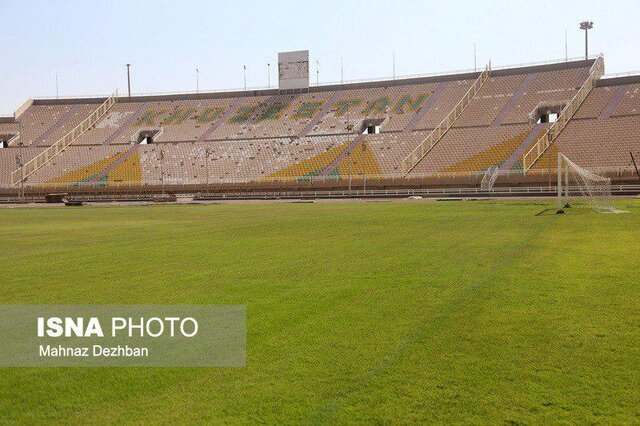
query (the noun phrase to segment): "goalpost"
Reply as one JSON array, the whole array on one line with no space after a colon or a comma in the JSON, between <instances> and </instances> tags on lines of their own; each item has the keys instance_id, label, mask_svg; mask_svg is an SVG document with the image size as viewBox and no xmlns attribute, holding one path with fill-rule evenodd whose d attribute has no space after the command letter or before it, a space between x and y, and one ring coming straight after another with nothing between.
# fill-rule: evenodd
<instances>
[{"instance_id":1,"label":"goalpost","mask_svg":"<svg viewBox=\"0 0 640 426\"><path fill-rule=\"evenodd\" d=\"M499 166L490 166L485 172L481 181L481 189L487 191L492 191L493 188L499 174Z\"/></svg>"},{"instance_id":2,"label":"goalpost","mask_svg":"<svg viewBox=\"0 0 640 426\"><path fill-rule=\"evenodd\" d=\"M556 213L564 213L565 208L574 207L585 207L599 213L626 213L625 211L619 210L614 207L612 202L611 179L598 175L583 168L574 163L562 153L558 153L557 188L558 208Z\"/></svg>"}]
</instances>

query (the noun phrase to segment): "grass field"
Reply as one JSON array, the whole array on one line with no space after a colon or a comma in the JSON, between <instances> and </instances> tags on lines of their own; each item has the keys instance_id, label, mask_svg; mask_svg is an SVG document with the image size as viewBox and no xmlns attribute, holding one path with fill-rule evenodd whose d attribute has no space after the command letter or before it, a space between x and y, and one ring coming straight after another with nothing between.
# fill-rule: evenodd
<instances>
[{"instance_id":1,"label":"grass field","mask_svg":"<svg viewBox=\"0 0 640 426\"><path fill-rule=\"evenodd\" d=\"M345 423L349 422L580 423L640 423L640 200L619 200L618 205L631 213L618 215L540 213L553 202L526 201L276 204L0 209L0 304L247 304L247 368L0 368L0 420L7 422L223 422Z\"/></svg>"}]
</instances>

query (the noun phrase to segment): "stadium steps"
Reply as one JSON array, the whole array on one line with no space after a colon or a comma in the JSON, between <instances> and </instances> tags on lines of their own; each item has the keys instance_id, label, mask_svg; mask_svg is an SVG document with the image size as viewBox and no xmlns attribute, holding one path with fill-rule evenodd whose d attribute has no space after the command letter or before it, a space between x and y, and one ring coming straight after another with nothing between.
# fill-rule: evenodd
<instances>
[{"instance_id":1,"label":"stadium steps","mask_svg":"<svg viewBox=\"0 0 640 426\"><path fill-rule=\"evenodd\" d=\"M567 104L559 115L557 121L550 126L543 135L521 158L521 162L525 175L545 153L547 150L560 135L587 98L595 86L597 81L604 75L604 60L602 56L599 56L592 65L587 78L572 100Z\"/></svg>"},{"instance_id":2,"label":"stadium steps","mask_svg":"<svg viewBox=\"0 0 640 426\"><path fill-rule=\"evenodd\" d=\"M364 137L363 135L358 135L360 136L355 137L352 141L345 144L345 148L340 153L322 172L320 172L319 176L328 176L334 174L341 164L345 159L348 155L349 152L353 153L356 146L362 142Z\"/></svg>"},{"instance_id":3,"label":"stadium steps","mask_svg":"<svg viewBox=\"0 0 640 426\"><path fill-rule=\"evenodd\" d=\"M206 129L197 139L200 142L206 141L209 136L221 125L229 119L236 109L240 104L244 98L238 97L229 106L223 115Z\"/></svg>"},{"instance_id":4,"label":"stadium steps","mask_svg":"<svg viewBox=\"0 0 640 426\"><path fill-rule=\"evenodd\" d=\"M402 131L406 132L410 132L414 130L414 129L422 119L431 109L445 91L448 85L448 82L441 82L435 91L431 95L420 110L409 122Z\"/></svg>"},{"instance_id":5,"label":"stadium steps","mask_svg":"<svg viewBox=\"0 0 640 426\"><path fill-rule=\"evenodd\" d=\"M130 129L133 124L142 114L148 107L149 105L148 103L144 103L127 121L126 123L119 127L119 129L103 142L103 145L108 145L119 138L124 132Z\"/></svg>"},{"instance_id":6,"label":"stadium steps","mask_svg":"<svg viewBox=\"0 0 640 426\"><path fill-rule=\"evenodd\" d=\"M135 150L129 154L115 165L113 166L111 171L103 178L110 186L134 183L142 183L142 166L140 160L139 150Z\"/></svg>"},{"instance_id":7,"label":"stadium steps","mask_svg":"<svg viewBox=\"0 0 640 426\"><path fill-rule=\"evenodd\" d=\"M97 182L102 180L108 177L109 173L113 171L116 167L123 163L128 158L138 150L141 145L140 144L136 144L128 149L124 154L120 156L114 161L109 164L100 172L92 177L89 181L92 182Z\"/></svg>"},{"instance_id":8,"label":"stadium steps","mask_svg":"<svg viewBox=\"0 0 640 426\"><path fill-rule=\"evenodd\" d=\"M630 85L622 85L617 91L611 100L605 108L598 117L599 120L603 119L607 119L611 117L618 107L623 100L626 93L631 87Z\"/></svg>"},{"instance_id":9,"label":"stadium steps","mask_svg":"<svg viewBox=\"0 0 640 426\"><path fill-rule=\"evenodd\" d=\"M366 175L370 175L377 176L382 175L382 171L372 149L368 146L364 137L360 137L361 143L352 148L350 159L349 157L342 161L337 168L337 174L334 170L333 174L343 176L348 176L350 171L351 176ZM349 161L351 164L349 167Z\"/></svg>"},{"instance_id":10,"label":"stadium steps","mask_svg":"<svg viewBox=\"0 0 640 426\"><path fill-rule=\"evenodd\" d=\"M442 170L442 172L448 173L453 172L453 173L466 172L470 173L484 171L494 166L501 166L508 154L515 151L522 141L530 133L526 131L509 138L457 163Z\"/></svg>"},{"instance_id":11,"label":"stadium steps","mask_svg":"<svg viewBox=\"0 0 640 426\"><path fill-rule=\"evenodd\" d=\"M74 105L64 114L50 127L36 140L29 147L37 147L45 141L52 134L59 129L80 109L81 105Z\"/></svg>"},{"instance_id":12,"label":"stadium steps","mask_svg":"<svg viewBox=\"0 0 640 426\"><path fill-rule=\"evenodd\" d=\"M315 126L319 124L324 117L331 112L331 109L333 105L338 99L341 93L340 91L335 91L332 95L330 99L324 104L322 108L308 124L298 133L297 137L300 138L305 137Z\"/></svg>"},{"instance_id":13,"label":"stadium steps","mask_svg":"<svg viewBox=\"0 0 640 426\"><path fill-rule=\"evenodd\" d=\"M431 133L415 147L416 148L402 160L402 174L406 177L431 151L442 139L455 124L458 119L475 98L491 75L491 64L490 62L483 72L481 72L470 88L451 111Z\"/></svg>"},{"instance_id":14,"label":"stadium steps","mask_svg":"<svg viewBox=\"0 0 640 426\"><path fill-rule=\"evenodd\" d=\"M491 125L493 127L497 127L501 125L511 112L518 104L532 83L533 83L537 76L537 74L529 74L522 82L512 97L499 114L495 119Z\"/></svg>"},{"instance_id":15,"label":"stadium steps","mask_svg":"<svg viewBox=\"0 0 640 426\"><path fill-rule=\"evenodd\" d=\"M72 184L97 181L95 178L100 172L124 155L121 151L113 155L110 155L97 161L95 161L71 171L63 174L55 178L46 181L45 185L50 185L55 183Z\"/></svg>"},{"instance_id":16,"label":"stadium steps","mask_svg":"<svg viewBox=\"0 0 640 426\"><path fill-rule=\"evenodd\" d=\"M117 102L117 90L99 106L84 120L70 131L64 136L53 144L45 149L39 154L12 172L11 177L11 181L12 185L16 185L21 182L24 182L27 178L47 164L53 159L66 150L66 148L72 144L96 124Z\"/></svg>"},{"instance_id":17,"label":"stadium steps","mask_svg":"<svg viewBox=\"0 0 640 426\"><path fill-rule=\"evenodd\" d=\"M546 130L550 123L539 123L534 126L526 137L522 141L518 146L514 152L503 162L499 169L501 171L507 171L512 169L520 160L522 156L542 134ZM521 163L520 166L521 169Z\"/></svg>"},{"instance_id":18,"label":"stadium steps","mask_svg":"<svg viewBox=\"0 0 640 426\"><path fill-rule=\"evenodd\" d=\"M321 153L297 162L277 171L268 176L264 181L269 181L275 178L296 178L294 179L306 178L314 176L319 176L321 172L327 168L346 148L347 144L343 143L333 147Z\"/></svg>"}]
</instances>

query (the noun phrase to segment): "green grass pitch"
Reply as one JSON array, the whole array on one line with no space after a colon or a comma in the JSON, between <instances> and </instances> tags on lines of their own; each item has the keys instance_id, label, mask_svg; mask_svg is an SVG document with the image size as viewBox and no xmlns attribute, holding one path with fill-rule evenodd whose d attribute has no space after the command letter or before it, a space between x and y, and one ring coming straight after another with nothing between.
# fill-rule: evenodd
<instances>
[{"instance_id":1,"label":"green grass pitch","mask_svg":"<svg viewBox=\"0 0 640 426\"><path fill-rule=\"evenodd\" d=\"M640 201L619 199L617 206L631 212L618 215L539 213L554 203L541 201L270 204L248 204L0 209L0 304L245 304L247 308L247 368L0 368L0 421L35 423L139 422L314 423L387 422L486 423L640 423Z\"/></svg>"}]
</instances>

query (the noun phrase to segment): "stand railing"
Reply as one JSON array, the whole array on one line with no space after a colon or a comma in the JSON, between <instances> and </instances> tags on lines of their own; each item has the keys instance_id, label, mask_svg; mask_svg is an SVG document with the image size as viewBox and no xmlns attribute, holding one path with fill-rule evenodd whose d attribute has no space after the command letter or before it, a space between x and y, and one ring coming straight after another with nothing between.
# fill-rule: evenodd
<instances>
[{"instance_id":1,"label":"stand railing","mask_svg":"<svg viewBox=\"0 0 640 426\"><path fill-rule=\"evenodd\" d=\"M546 151L549 146L554 142L580 107L595 86L597 80L604 75L604 60L602 56L599 56L591 67L588 78L583 85L572 99L563 109L559 115L557 120L526 154L522 157L523 170L525 175L530 169Z\"/></svg>"},{"instance_id":2,"label":"stand railing","mask_svg":"<svg viewBox=\"0 0 640 426\"><path fill-rule=\"evenodd\" d=\"M38 170L52 159L62 152L71 144L75 141L96 123L117 101L117 90L102 104L83 121L63 137L32 159L14 171L11 176L12 185L16 185Z\"/></svg>"},{"instance_id":3,"label":"stand railing","mask_svg":"<svg viewBox=\"0 0 640 426\"><path fill-rule=\"evenodd\" d=\"M476 80L471 87L455 107L425 139L406 157L402 161L402 173L406 175L413 170L418 163L427 155L444 136L450 128L454 125L458 118L471 102L482 87L486 80L490 77L491 71L491 63L489 63L485 69Z\"/></svg>"}]
</instances>

